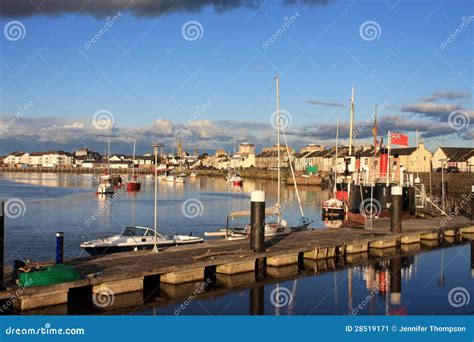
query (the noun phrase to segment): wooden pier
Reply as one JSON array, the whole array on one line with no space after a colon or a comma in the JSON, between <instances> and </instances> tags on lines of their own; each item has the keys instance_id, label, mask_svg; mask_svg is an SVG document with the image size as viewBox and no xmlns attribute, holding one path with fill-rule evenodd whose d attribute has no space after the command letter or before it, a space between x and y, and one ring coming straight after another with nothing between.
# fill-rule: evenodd
<instances>
[{"instance_id":1,"label":"wooden pier","mask_svg":"<svg viewBox=\"0 0 474 342\"><path fill-rule=\"evenodd\" d=\"M74 266L82 273L83 278L79 280L55 285L21 288L13 285L0 293L0 301L13 301L16 310L29 310L56 305L66 305L80 297L89 302L94 295L106 293L117 295L165 287L171 292L174 286L190 283L204 282L218 274L224 284L240 286L241 284L232 282L232 276L242 274L250 275L246 281L251 283L255 281L257 260L264 260L267 268L272 270L275 276L288 274L284 270L308 261L328 260L334 258L343 258L350 263L366 261L369 254L375 257L393 254L394 250L402 251L418 250L414 247L421 245L434 246L443 241L450 242L474 239L474 223L463 217L453 217L442 224L442 218L403 221L403 232L399 234L390 233L386 220L377 220L371 229L353 228L321 229L297 232L282 236L277 236L266 240L266 251L262 253L255 253L249 250L249 240L233 241L215 240L196 245L172 248L156 253L145 251L122 253L69 260L66 264Z\"/></svg>"}]
</instances>

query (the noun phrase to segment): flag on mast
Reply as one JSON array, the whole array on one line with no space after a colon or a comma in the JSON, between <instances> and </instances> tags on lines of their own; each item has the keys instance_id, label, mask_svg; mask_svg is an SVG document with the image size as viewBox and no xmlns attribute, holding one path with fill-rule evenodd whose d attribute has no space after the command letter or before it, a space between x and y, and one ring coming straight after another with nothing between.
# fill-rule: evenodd
<instances>
[{"instance_id":1,"label":"flag on mast","mask_svg":"<svg viewBox=\"0 0 474 342\"><path fill-rule=\"evenodd\" d=\"M390 143L396 145L405 146L403 147L408 147L409 143L408 142L408 136L400 133L395 133L391 132L390 135Z\"/></svg>"}]
</instances>

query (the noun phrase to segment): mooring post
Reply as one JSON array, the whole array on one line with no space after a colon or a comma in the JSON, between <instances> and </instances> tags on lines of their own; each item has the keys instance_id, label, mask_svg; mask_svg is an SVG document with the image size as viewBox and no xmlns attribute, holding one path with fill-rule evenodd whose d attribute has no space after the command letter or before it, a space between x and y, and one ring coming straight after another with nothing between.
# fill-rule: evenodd
<instances>
[{"instance_id":1,"label":"mooring post","mask_svg":"<svg viewBox=\"0 0 474 342\"><path fill-rule=\"evenodd\" d=\"M4 281L4 242L5 244L4 237L4 222L5 224L4 215L4 201L0 201L0 290L5 290L6 288Z\"/></svg>"},{"instance_id":2,"label":"mooring post","mask_svg":"<svg viewBox=\"0 0 474 342\"><path fill-rule=\"evenodd\" d=\"M260 253L265 252L265 236L264 232L265 212L265 192L260 190L251 192L251 244L250 249L256 252Z\"/></svg>"},{"instance_id":3,"label":"mooring post","mask_svg":"<svg viewBox=\"0 0 474 342\"><path fill-rule=\"evenodd\" d=\"M391 189L391 223L390 228L391 226L391 232L400 234L402 231L402 222L401 218L402 210L402 200L403 188L399 186L393 186Z\"/></svg>"},{"instance_id":4,"label":"mooring post","mask_svg":"<svg viewBox=\"0 0 474 342\"><path fill-rule=\"evenodd\" d=\"M471 277L474 278L474 240L471 240L470 244L470 248L471 264Z\"/></svg>"},{"instance_id":5,"label":"mooring post","mask_svg":"<svg viewBox=\"0 0 474 342\"><path fill-rule=\"evenodd\" d=\"M56 235L56 264L58 264L63 263L64 247L64 232L57 232Z\"/></svg>"},{"instance_id":6,"label":"mooring post","mask_svg":"<svg viewBox=\"0 0 474 342\"><path fill-rule=\"evenodd\" d=\"M472 185L471 188L471 221L474 221L474 185Z\"/></svg>"},{"instance_id":7,"label":"mooring post","mask_svg":"<svg viewBox=\"0 0 474 342\"><path fill-rule=\"evenodd\" d=\"M252 315L263 315L264 313L264 304L265 300L264 295L265 290L264 289L264 285L261 283L256 283L250 288L249 305L249 314Z\"/></svg>"},{"instance_id":8,"label":"mooring post","mask_svg":"<svg viewBox=\"0 0 474 342\"><path fill-rule=\"evenodd\" d=\"M389 268L390 266L390 303L393 305L401 305L401 273L402 261L400 255L390 260Z\"/></svg>"}]
</instances>

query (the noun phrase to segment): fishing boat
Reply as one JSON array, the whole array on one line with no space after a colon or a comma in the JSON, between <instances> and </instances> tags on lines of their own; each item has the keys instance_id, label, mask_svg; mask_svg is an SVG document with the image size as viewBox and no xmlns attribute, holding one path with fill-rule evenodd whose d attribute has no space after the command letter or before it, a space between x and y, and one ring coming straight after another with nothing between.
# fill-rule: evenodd
<instances>
[{"instance_id":1,"label":"fishing boat","mask_svg":"<svg viewBox=\"0 0 474 342\"><path fill-rule=\"evenodd\" d=\"M136 174L135 173L135 154L136 144L136 140L134 137L133 144L133 155L132 160L133 164L132 171L132 176L131 176L126 184L127 188L127 191L131 192L132 191L139 191L141 187L141 183L140 183Z\"/></svg>"},{"instance_id":2,"label":"fishing boat","mask_svg":"<svg viewBox=\"0 0 474 342\"><path fill-rule=\"evenodd\" d=\"M390 208L392 200L391 191L393 187L397 187L401 193L402 199L402 207L401 220L413 218L416 216L417 207L416 202L416 191L414 175L406 172L405 167L401 164L398 154L390 158L391 145L399 145L408 146L408 136L401 134L395 134L389 131L387 135L387 145L383 146L381 138L379 144L377 133L378 129L377 110L376 106L374 116L375 116L373 132L374 140L373 160L372 164L361 167L360 153L355 153L355 168L351 176L351 180L348 185L347 218L351 223L365 226L366 221L381 218L387 218L391 216L391 212ZM419 184L424 194L424 184Z\"/></svg>"},{"instance_id":3,"label":"fishing boat","mask_svg":"<svg viewBox=\"0 0 474 342\"><path fill-rule=\"evenodd\" d=\"M171 237L156 233L152 228L137 226L126 226L120 234L103 239L99 239L88 241L81 243L81 248L91 255L111 254L121 252L144 250L151 250L156 246L161 249L169 247L187 245L201 243L205 240L201 238L190 235L175 235Z\"/></svg>"}]
</instances>

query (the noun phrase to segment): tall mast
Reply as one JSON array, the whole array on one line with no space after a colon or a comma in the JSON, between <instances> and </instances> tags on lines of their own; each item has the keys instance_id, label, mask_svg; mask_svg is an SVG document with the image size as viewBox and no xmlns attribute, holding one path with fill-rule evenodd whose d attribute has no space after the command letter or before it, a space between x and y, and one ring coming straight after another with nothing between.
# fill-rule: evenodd
<instances>
[{"instance_id":1,"label":"tall mast","mask_svg":"<svg viewBox=\"0 0 474 342\"><path fill-rule=\"evenodd\" d=\"M374 125L373 129L374 141L374 156L377 156L377 145L378 127L378 112L377 105L375 105L374 110Z\"/></svg>"},{"instance_id":2,"label":"tall mast","mask_svg":"<svg viewBox=\"0 0 474 342\"><path fill-rule=\"evenodd\" d=\"M278 191L277 196L277 204L278 208L280 206L281 194L281 182L280 149L280 127L281 123L280 102L279 81L279 77L278 75L275 77L276 81L276 100L277 122L277 147L278 169L278 183L277 187Z\"/></svg>"},{"instance_id":3,"label":"tall mast","mask_svg":"<svg viewBox=\"0 0 474 342\"><path fill-rule=\"evenodd\" d=\"M334 177L335 175L334 182L334 187L333 192L334 196L336 196L337 186L336 187L337 181L337 173L338 161L338 157L339 131L339 114L337 114L336 125L336 136L335 155L335 164Z\"/></svg>"},{"instance_id":4,"label":"tall mast","mask_svg":"<svg viewBox=\"0 0 474 342\"><path fill-rule=\"evenodd\" d=\"M133 167L133 176L135 176L135 161L136 145L136 139L134 136L133 143L133 155L132 159Z\"/></svg>"},{"instance_id":5,"label":"tall mast","mask_svg":"<svg viewBox=\"0 0 474 342\"><path fill-rule=\"evenodd\" d=\"M354 114L354 94L355 90L353 85L352 90L351 102L350 113L350 121L349 140L349 156L352 156L352 150L353 138L353 134Z\"/></svg>"},{"instance_id":6,"label":"tall mast","mask_svg":"<svg viewBox=\"0 0 474 342\"><path fill-rule=\"evenodd\" d=\"M337 114L336 129L336 143L335 147L336 163L336 170L337 172L337 168L338 150L339 132L339 114Z\"/></svg>"},{"instance_id":7,"label":"tall mast","mask_svg":"<svg viewBox=\"0 0 474 342\"><path fill-rule=\"evenodd\" d=\"M108 172L109 176L110 174L110 149L111 139L110 134L108 140L107 156Z\"/></svg>"}]
</instances>

